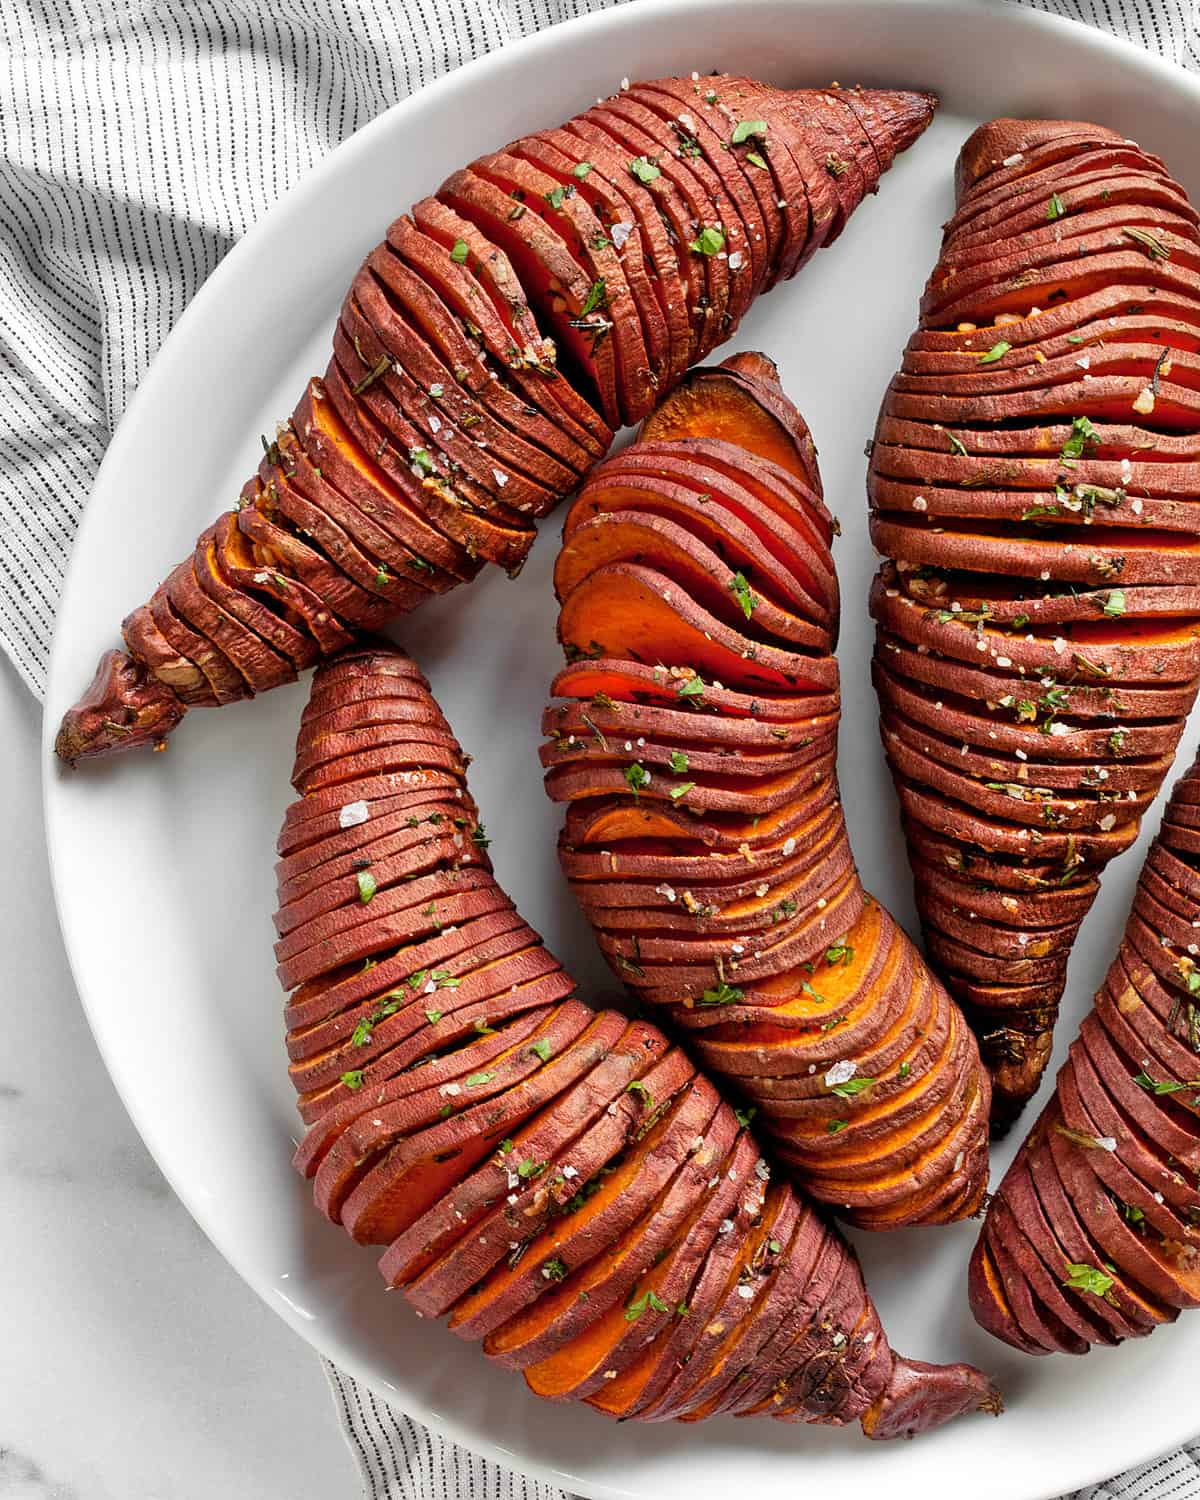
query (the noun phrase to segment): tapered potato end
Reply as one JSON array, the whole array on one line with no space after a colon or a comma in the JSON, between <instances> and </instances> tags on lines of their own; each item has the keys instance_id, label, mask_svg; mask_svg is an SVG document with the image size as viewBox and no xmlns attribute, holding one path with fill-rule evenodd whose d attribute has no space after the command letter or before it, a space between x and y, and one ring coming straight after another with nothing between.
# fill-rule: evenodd
<instances>
[{"instance_id":1,"label":"tapered potato end","mask_svg":"<svg viewBox=\"0 0 1200 1500\"><path fill-rule=\"evenodd\" d=\"M888 1385L860 1420L864 1434L874 1440L911 1438L974 1410L998 1416L1004 1407L1000 1393L981 1371L966 1363L940 1366L896 1356Z\"/></svg>"},{"instance_id":2,"label":"tapered potato end","mask_svg":"<svg viewBox=\"0 0 1200 1500\"><path fill-rule=\"evenodd\" d=\"M994 1042L987 1036L981 1037L981 1050L992 1071L993 1097L991 1124L992 1138L998 1140L1005 1137L1039 1087L1050 1056L1053 1040L1052 1029L1030 1035L1003 1027L1003 1040Z\"/></svg>"},{"instance_id":3,"label":"tapered potato end","mask_svg":"<svg viewBox=\"0 0 1200 1500\"><path fill-rule=\"evenodd\" d=\"M931 124L939 102L936 95L923 91L857 89L845 92L861 121L874 149L878 172L886 171L898 155L909 148Z\"/></svg>"},{"instance_id":4,"label":"tapered potato end","mask_svg":"<svg viewBox=\"0 0 1200 1500\"><path fill-rule=\"evenodd\" d=\"M146 746L158 747L180 722L187 708L175 694L128 654L112 649L102 656L92 683L78 702L64 716L54 744L57 757L72 767L79 761Z\"/></svg>"},{"instance_id":5,"label":"tapered potato end","mask_svg":"<svg viewBox=\"0 0 1200 1500\"><path fill-rule=\"evenodd\" d=\"M970 135L960 150L955 173L956 202L960 201L967 190L989 173L1001 168L1020 165L1020 156L1052 140L1080 132L1095 138L1121 139L1118 133L1090 123L1059 120L1025 119L1002 117L984 123Z\"/></svg>"}]
</instances>

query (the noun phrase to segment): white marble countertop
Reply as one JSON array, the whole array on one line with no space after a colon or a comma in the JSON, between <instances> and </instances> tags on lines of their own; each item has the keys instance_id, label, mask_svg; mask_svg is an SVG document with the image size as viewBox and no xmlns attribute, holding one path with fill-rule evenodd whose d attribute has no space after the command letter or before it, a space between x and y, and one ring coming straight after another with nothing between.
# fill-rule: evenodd
<instances>
[{"instance_id":1,"label":"white marble countertop","mask_svg":"<svg viewBox=\"0 0 1200 1500\"><path fill-rule=\"evenodd\" d=\"M138 1137L108 1079L80 1009L58 932L44 850L40 804L39 707L0 656L0 744L4 745L6 825L0 869L0 949L5 961L6 1046L0 1048L0 1493L7 1500L326 1500L359 1495L359 1482L337 1425L319 1359L234 1275L174 1197Z\"/></svg>"}]
</instances>

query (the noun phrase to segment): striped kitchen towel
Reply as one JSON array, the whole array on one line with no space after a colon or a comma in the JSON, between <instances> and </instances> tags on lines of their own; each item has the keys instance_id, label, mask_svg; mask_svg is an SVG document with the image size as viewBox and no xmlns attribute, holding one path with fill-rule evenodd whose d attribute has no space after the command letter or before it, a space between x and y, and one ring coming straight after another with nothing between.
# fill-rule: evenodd
<instances>
[{"instance_id":1,"label":"striped kitchen towel","mask_svg":"<svg viewBox=\"0 0 1200 1500\"><path fill-rule=\"evenodd\" d=\"M0 641L33 692L41 694L65 562L107 440L154 353L187 302L232 244L314 161L382 110L447 70L534 30L623 0L2 0L0 21ZM327 1365L333 1394L368 1500L561 1500L561 1491L502 1469L439 1438ZM1117 33L1190 69L1200 70L1200 0L1013 0ZM1078 1500L1200 1500L1200 1445L1081 1492Z\"/></svg>"}]
</instances>

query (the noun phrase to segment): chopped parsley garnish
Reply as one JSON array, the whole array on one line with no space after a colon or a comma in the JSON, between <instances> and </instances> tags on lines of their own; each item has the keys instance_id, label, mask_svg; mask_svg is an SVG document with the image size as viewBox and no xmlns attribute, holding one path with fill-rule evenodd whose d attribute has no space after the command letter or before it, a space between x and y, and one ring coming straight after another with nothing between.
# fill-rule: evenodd
<instances>
[{"instance_id":1,"label":"chopped parsley garnish","mask_svg":"<svg viewBox=\"0 0 1200 1500\"><path fill-rule=\"evenodd\" d=\"M743 572L739 571L732 576L728 586L738 602L746 618L750 619L758 601L751 589L748 581Z\"/></svg>"},{"instance_id":2,"label":"chopped parsley garnish","mask_svg":"<svg viewBox=\"0 0 1200 1500\"><path fill-rule=\"evenodd\" d=\"M848 1127L849 1121L845 1119L833 1119L828 1122L826 1128L827 1133L832 1135L839 1133Z\"/></svg>"},{"instance_id":3,"label":"chopped parsley garnish","mask_svg":"<svg viewBox=\"0 0 1200 1500\"><path fill-rule=\"evenodd\" d=\"M363 1070L350 1070L340 1075L340 1082L346 1087L352 1091L357 1091L362 1085L364 1076Z\"/></svg>"},{"instance_id":4,"label":"chopped parsley garnish","mask_svg":"<svg viewBox=\"0 0 1200 1500\"><path fill-rule=\"evenodd\" d=\"M637 1321L644 1312L649 1308L659 1312L670 1312L670 1305L660 1297L653 1290L649 1290L633 1301L629 1303L625 1310L625 1320L632 1322Z\"/></svg>"},{"instance_id":5,"label":"chopped parsley garnish","mask_svg":"<svg viewBox=\"0 0 1200 1500\"><path fill-rule=\"evenodd\" d=\"M377 886L375 879L369 871L361 870L355 873L360 903L367 905L376 894Z\"/></svg>"},{"instance_id":6,"label":"chopped parsley garnish","mask_svg":"<svg viewBox=\"0 0 1200 1500\"><path fill-rule=\"evenodd\" d=\"M625 768L624 777L635 797L640 795L642 789L650 783L651 775L638 761Z\"/></svg>"},{"instance_id":7,"label":"chopped parsley garnish","mask_svg":"<svg viewBox=\"0 0 1200 1500\"><path fill-rule=\"evenodd\" d=\"M1120 590L1110 590L1102 607L1103 614L1110 617L1118 617L1124 614L1126 606L1126 600L1124 592Z\"/></svg>"},{"instance_id":8,"label":"chopped parsley garnish","mask_svg":"<svg viewBox=\"0 0 1200 1500\"><path fill-rule=\"evenodd\" d=\"M763 120L744 120L739 122L733 131L731 138L731 145L737 145L742 144L752 138L766 139L767 133L767 122Z\"/></svg>"},{"instance_id":9,"label":"chopped parsley garnish","mask_svg":"<svg viewBox=\"0 0 1200 1500\"><path fill-rule=\"evenodd\" d=\"M1059 219L1066 213L1065 206L1061 198L1057 193L1053 193L1048 204L1046 216L1047 220L1052 221Z\"/></svg>"},{"instance_id":10,"label":"chopped parsley garnish","mask_svg":"<svg viewBox=\"0 0 1200 1500\"><path fill-rule=\"evenodd\" d=\"M1099 435L1088 416L1074 418L1071 431L1061 451L1061 458L1065 460L1080 458L1087 447L1096 446L1100 440Z\"/></svg>"},{"instance_id":11,"label":"chopped parsley garnish","mask_svg":"<svg viewBox=\"0 0 1200 1500\"><path fill-rule=\"evenodd\" d=\"M672 801L678 801L686 796L697 784L693 781L687 781L674 786L669 789L669 795Z\"/></svg>"},{"instance_id":12,"label":"chopped parsley garnish","mask_svg":"<svg viewBox=\"0 0 1200 1500\"><path fill-rule=\"evenodd\" d=\"M410 457L413 466L423 474L428 475L435 472L435 467L432 459L427 449L422 448L411 449Z\"/></svg>"},{"instance_id":13,"label":"chopped parsley garnish","mask_svg":"<svg viewBox=\"0 0 1200 1500\"><path fill-rule=\"evenodd\" d=\"M607 292L604 278L599 278L592 283L582 307L582 315L585 316L598 309L605 307L607 303Z\"/></svg>"},{"instance_id":14,"label":"chopped parsley garnish","mask_svg":"<svg viewBox=\"0 0 1200 1500\"><path fill-rule=\"evenodd\" d=\"M850 965L853 961L855 952L854 947L844 942L840 942L830 946L825 953L825 962L831 966L840 964L844 966Z\"/></svg>"},{"instance_id":15,"label":"chopped parsley garnish","mask_svg":"<svg viewBox=\"0 0 1200 1500\"><path fill-rule=\"evenodd\" d=\"M469 1074L465 1081L465 1086L470 1088L482 1086L493 1080L496 1075L494 1071L485 1071Z\"/></svg>"},{"instance_id":16,"label":"chopped parsley garnish","mask_svg":"<svg viewBox=\"0 0 1200 1500\"><path fill-rule=\"evenodd\" d=\"M633 159L629 163L629 170L636 179L643 184L649 184L661 175L659 167L643 155Z\"/></svg>"},{"instance_id":17,"label":"chopped parsley garnish","mask_svg":"<svg viewBox=\"0 0 1200 1500\"><path fill-rule=\"evenodd\" d=\"M440 1010L434 1009L429 1009L424 1012L430 1025L436 1025L441 1019L444 1013Z\"/></svg>"},{"instance_id":18,"label":"chopped parsley garnish","mask_svg":"<svg viewBox=\"0 0 1200 1500\"><path fill-rule=\"evenodd\" d=\"M769 170L768 163L758 151L753 150L747 152L745 156L745 160L755 166L763 170Z\"/></svg>"},{"instance_id":19,"label":"chopped parsley garnish","mask_svg":"<svg viewBox=\"0 0 1200 1500\"><path fill-rule=\"evenodd\" d=\"M564 185L560 184L544 195L545 200L551 208L557 210L561 208L564 200L567 195L567 189Z\"/></svg>"},{"instance_id":20,"label":"chopped parsley garnish","mask_svg":"<svg viewBox=\"0 0 1200 1500\"><path fill-rule=\"evenodd\" d=\"M374 587L381 589L385 589L391 580L386 565L381 563L378 568L374 580Z\"/></svg>"},{"instance_id":21,"label":"chopped parsley garnish","mask_svg":"<svg viewBox=\"0 0 1200 1500\"><path fill-rule=\"evenodd\" d=\"M573 169L572 175L581 180L587 177L592 169L592 164L585 161L577 164Z\"/></svg>"},{"instance_id":22,"label":"chopped parsley garnish","mask_svg":"<svg viewBox=\"0 0 1200 1500\"><path fill-rule=\"evenodd\" d=\"M538 1057L544 1062L548 1061L552 1054L552 1050L550 1042L546 1039L541 1039L530 1046L530 1052Z\"/></svg>"},{"instance_id":23,"label":"chopped parsley garnish","mask_svg":"<svg viewBox=\"0 0 1200 1500\"><path fill-rule=\"evenodd\" d=\"M672 773L678 775L686 773L689 767L688 755L684 752L676 750L671 752L669 764Z\"/></svg>"},{"instance_id":24,"label":"chopped parsley garnish","mask_svg":"<svg viewBox=\"0 0 1200 1500\"><path fill-rule=\"evenodd\" d=\"M689 248L695 253L710 256L718 254L725 247L725 235L719 228L705 226L689 244Z\"/></svg>"},{"instance_id":25,"label":"chopped parsley garnish","mask_svg":"<svg viewBox=\"0 0 1200 1500\"><path fill-rule=\"evenodd\" d=\"M979 358L979 364L986 364L995 362L1002 358L1012 347L1010 343L1000 339L988 351Z\"/></svg>"},{"instance_id":26,"label":"chopped parsley garnish","mask_svg":"<svg viewBox=\"0 0 1200 1500\"><path fill-rule=\"evenodd\" d=\"M728 985L725 981L721 981L717 986L704 990L696 1004L711 1007L732 1004L744 998L744 991L737 987Z\"/></svg>"},{"instance_id":27,"label":"chopped parsley garnish","mask_svg":"<svg viewBox=\"0 0 1200 1500\"><path fill-rule=\"evenodd\" d=\"M1099 1297L1106 1297L1114 1284L1114 1278L1103 1271L1085 1263L1068 1263L1066 1267L1067 1274L1061 1284L1071 1290L1086 1292Z\"/></svg>"},{"instance_id":28,"label":"chopped parsley garnish","mask_svg":"<svg viewBox=\"0 0 1200 1500\"><path fill-rule=\"evenodd\" d=\"M877 1080L870 1077L855 1077L831 1086L831 1092L842 1098L852 1098L870 1088Z\"/></svg>"},{"instance_id":29,"label":"chopped parsley garnish","mask_svg":"<svg viewBox=\"0 0 1200 1500\"><path fill-rule=\"evenodd\" d=\"M678 696L686 698L698 698L702 696L704 691L704 685L700 676L696 674L676 684L676 692Z\"/></svg>"},{"instance_id":30,"label":"chopped parsley garnish","mask_svg":"<svg viewBox=\"0 0 1200 1500\"><path fill-rule=\"evenodd\" d=\"M645 1084L640 1080L635 1079L629 1082L626 1086L625 1092L635 1093L641 1098L644 1108L648 1110L653 1107L653 1099L651 1093Z\"/></svg>"},{"instance_id":31,"label":"chopped parsley garnish","mask_svg":"<svg viewBox=\"0 0 1200 1500\"><path fill-rule=\"evenodd\" d=\"M753 1106L749 1106L744 1109L735 1109L735 1118L740 1126L744 1127L748 1127L757 1113L757 1107Z\"/></svg>"},{"instance_id":32,"label":"chopped parsley garnish","mask_svg":"<svg viewBox=\"0 0 1200 1500\"><path fill-rule=\"evenodd\" d=\"M568 1274L568 1268L561 1258L555 1257L543 1263L541 1270L542 1277L553 1282L559 1282L565 1279Z\"/></svg>"},{"instance_id":33,"label":"chopped parsley garnish","mask_svg":"<svg viewBox=\"0 0 1200 1500\"><path fill-rule=\"evenodd\" d=\"M450 254L451 260L457 264L463 264L467 261L469 253L469 248L467 242L461 238L456 240L451 250Z\"/></svg>"}]
</instances>

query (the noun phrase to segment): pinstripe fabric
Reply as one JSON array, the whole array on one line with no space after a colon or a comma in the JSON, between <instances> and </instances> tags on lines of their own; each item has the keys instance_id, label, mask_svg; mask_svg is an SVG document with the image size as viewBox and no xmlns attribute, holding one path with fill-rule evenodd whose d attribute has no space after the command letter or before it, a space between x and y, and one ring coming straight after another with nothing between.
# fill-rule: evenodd
<instances>
[{"instance_id":1,"label":"pinstripe fabric","mask_svg":"<svg viewBox=\"0 0 1200 1500\"><path fill-rule=\"evenodd\" d=\"M310 164L384 108L454 66L536 28L623 0L0 0L0 482L0 641L31 688L40 694L64 564L108 436L174 319L230 246ZM561 1491L500 1469L427 1431L327 1364L331 1389L368 1500L561 1500ZM1012 0L1116 32L1189 68L1200 69L1200 0ZM1200 1444L1080 1493L1074 1500L1200 1500Z\"/></svg>"}]
</instances>

